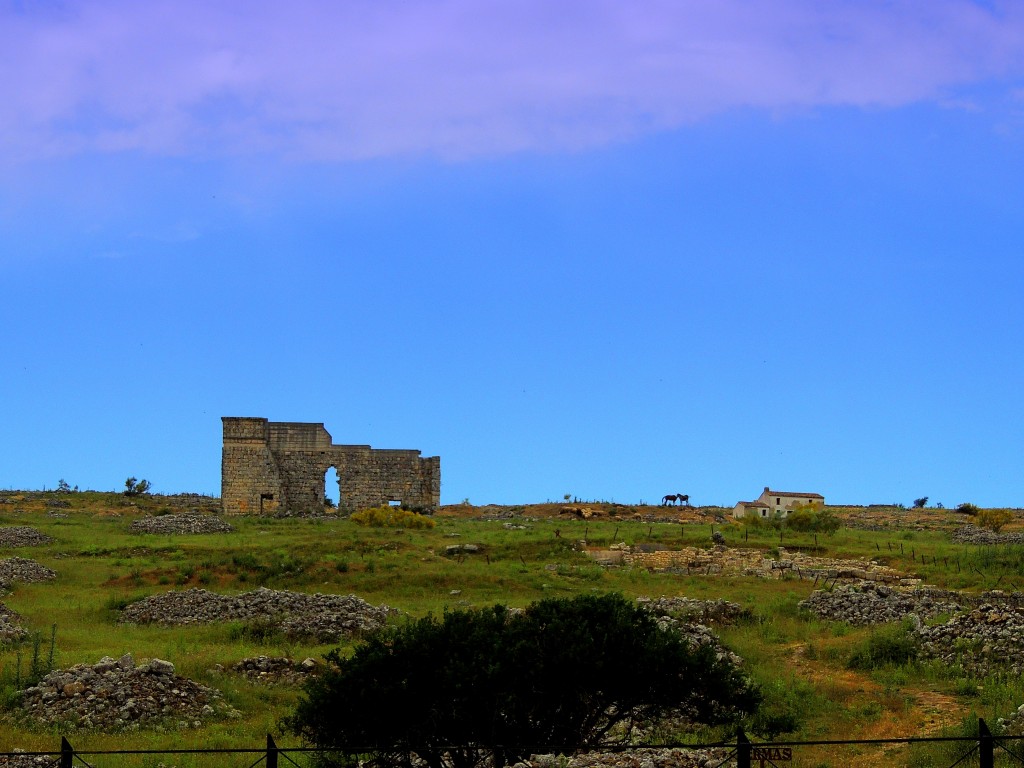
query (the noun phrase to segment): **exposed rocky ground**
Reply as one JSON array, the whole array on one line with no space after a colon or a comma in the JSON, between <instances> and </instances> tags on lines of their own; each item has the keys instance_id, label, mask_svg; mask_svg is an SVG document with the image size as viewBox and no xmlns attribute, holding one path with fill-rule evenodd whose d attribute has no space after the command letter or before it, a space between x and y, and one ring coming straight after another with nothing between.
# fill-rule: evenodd
<instances>
[{"instance_id":1,"label":"exposed rocky ground","mask_svg":"<svg viewBox=\"0 0 1024 768\"><path fill-rule=\"evenodd\" d=\"M897 621L911 614L915 614L925 621L939 614L958 612L963 609L963 600L958 593L927 587L908 590L895 589L886 585L873 582L840 585L831 590L817 590L798 605L825 619L845 622L855 626L862 626Z\"/></svg>"},{"instance_id":2,"label":"exposed rocky ground","mask_svg":"<svg viewBox=\"0 0 1024 768\"><path fill-rule=\"evenodd\" d=\"M21 708L27 718L38 723L73 728L87 728L111 732L153 727L198 728L206 721L218 717L234 717L239 714L226 704L218 691L177 675L171 662L155 659L137 666L129 654L117 660L105 657L94 665L79 664L68 669L51 672L36 685L21 692Z\"/></svg>"},{"instance_id":3,"label":"exposed rocky ground","mask_svg":"<svg viewBox=\"0 0 1024 768\"><path fill-rule=\"evenodd\" d=\"M241 675L254 682L270 684L300 685L312 675L317 674L322 668L322 664L311 658L307 658L301 661L284 657L269 657L264 655L256 657L244 659L231 666L229 671ZM224 672L223 668L218 665L217 672Z\"/></svg>"},{"instance_id":4,"label":"exposed rocky ground","mask_svg":"<svg viewBox=\"0 0 1024 768\"><path fill-rule=\"evenodd\" d=\"M14 582L34 583L52 580L57 577L57 572L32 560L18 557L12 557L0 560L0 587L7 588Z\"/></svg>"},{"instance_id":5,"label":"exposed rocky ground","mask_svg":"<svg viewBox=\"0 0 1024 768\"><path fill-rule=\"evenodd\" d=\"M181 513L156 516L147 516L133 522L130 527L131 531L135 533L166 534L199 534L229 532L233 530L232 526L216 516L194 513Z\"/></svg>"},{"instance_id":6,"label":"exposed rocky ground","mask_svg":"<svg viewBox=\"0 0 1024 768\"><path fill-rule=\"evenodd\" d=\"M53 541L52 537L42 533L36 529L26 526L5 526L0 528L0 548L5 548L43 545Z\"/></svg>"},{"instance_id":7,"label":"exposed rocky ground","mask_svg":"<svg viewBox=\"0 0 1024 768\"><path fill-rule=\"evenodd\" d=\"M121 623L180 625L201 624L231 621L254 621L270 622L283 633L290 636L314 638L322 642L336 641L341 638L375 631L383 627L389 614L396 610L385 605L374 606L353 595L338 595L310 594L260 588L253 591L231 596L218 594L202 589L174 591L152 596L126 606L120 619Z\"/></svg>"},{"instance_id":8,"label":"exposed rocky ground","mask_svg":"<svg viewBox=\"0 0 1024 768\"><path fill-rule=\"evenodd\" d=\"M951 538L954 543L986 545L1015 544L1024 543L1024 533L997 533L990 530L973 525L966 525L953 532Z\"/></svg>"}]
</instances>

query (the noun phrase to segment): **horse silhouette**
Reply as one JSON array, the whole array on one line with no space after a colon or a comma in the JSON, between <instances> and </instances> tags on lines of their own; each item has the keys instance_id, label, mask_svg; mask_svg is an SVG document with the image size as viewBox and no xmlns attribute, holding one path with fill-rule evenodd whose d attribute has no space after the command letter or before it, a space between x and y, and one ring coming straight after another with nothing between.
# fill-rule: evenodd
<instances>
[{"instance_id":1,"label":"horse silhouette","mask_svg":"<svg viewBox=\"0 0 1024 768\"><path fill-rule=\"evenodd\" d=\"M685 494L670 494L663 496L662 506L677 503L684 503L689 507L689 496Z\"/></svg>"}]
</instances>

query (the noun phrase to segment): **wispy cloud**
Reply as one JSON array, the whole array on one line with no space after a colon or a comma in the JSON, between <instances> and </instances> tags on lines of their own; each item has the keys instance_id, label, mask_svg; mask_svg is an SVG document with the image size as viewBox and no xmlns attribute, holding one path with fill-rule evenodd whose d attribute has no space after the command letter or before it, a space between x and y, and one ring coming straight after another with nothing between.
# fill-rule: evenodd
<instances>
[{"instance_id":1,"label":"wispy cloud","mask_svg":"<svg viewBox=\"0 0 1024 768\"><path fill-rule=\"evenodd\" d=\"M302 2L125 2L0 5L0 154L11 159L90 152L201 155L268 153L307 159L341 160L423 152L451 156L533 151L579 150L682 125L730 108L800 109L824 106L891 107L926 100L949 104L971 101L960 92L991 80L1019 83L1024 74L1024 5L963 0L848 0L844 1L652 0L642 3L593 0L479 0Z\"/></svg>"}]
</instances>

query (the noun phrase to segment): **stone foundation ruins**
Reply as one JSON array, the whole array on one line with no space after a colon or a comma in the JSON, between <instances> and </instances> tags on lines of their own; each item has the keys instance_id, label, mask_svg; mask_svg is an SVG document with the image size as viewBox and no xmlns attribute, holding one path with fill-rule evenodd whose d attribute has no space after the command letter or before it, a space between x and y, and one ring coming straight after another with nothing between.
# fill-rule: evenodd
<instances>
[{"instance_id":1,"label":"stone foundation ruins","mask_svg":"<svg viewBox=\"0 0 1024 768\"><path fill-rule=\"evenodd\" d=\"M430 510L440 505L440 457L422 457L418 450L391 450L373 449L367 445L336 445L322 423L269 422L266 418L223 417L222 484L222 507L225 514L302 515L324 513L325 475L332 466L337 471L339 488L339 509L344 512L396 503L416 509Z\"/></svg>"}]
</instances>

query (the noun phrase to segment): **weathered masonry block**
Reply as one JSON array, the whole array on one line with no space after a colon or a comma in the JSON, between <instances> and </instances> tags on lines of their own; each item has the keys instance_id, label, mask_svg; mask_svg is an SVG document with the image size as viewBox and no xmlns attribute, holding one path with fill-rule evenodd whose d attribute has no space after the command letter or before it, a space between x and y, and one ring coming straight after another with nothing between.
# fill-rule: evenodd
<instances>
[{"instance_id":1,"label":"weathered masonry block","mask_svg":"<svg viewBox=\"0 0 1024 768\"><path fill-rule=\"evenodd\" d=\"M225 514L295 515L323 513L326 471L333 467L337 471L339 486L339 510L345 512L397 502L407 507L429 510L440 505L440 457L422 457L418 450L383 450L364 445L336 445L322 423L269 422L266 418L223 417L222 482L222 506Z\"/></svg>"}]
</instances>

